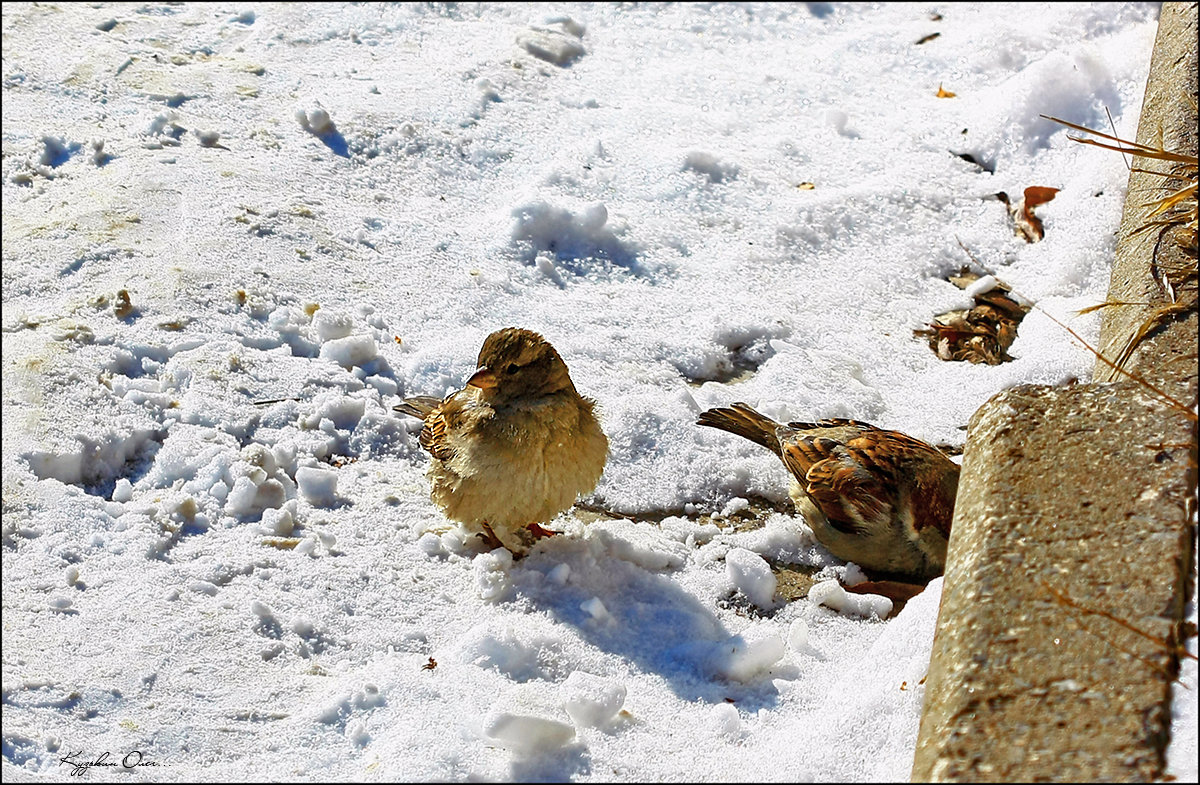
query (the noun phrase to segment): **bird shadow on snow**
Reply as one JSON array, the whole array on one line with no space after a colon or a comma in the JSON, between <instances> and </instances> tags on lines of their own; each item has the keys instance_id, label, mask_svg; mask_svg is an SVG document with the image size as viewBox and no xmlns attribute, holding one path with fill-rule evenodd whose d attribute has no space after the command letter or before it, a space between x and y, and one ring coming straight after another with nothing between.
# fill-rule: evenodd
<instances>
[{"instance_id":1,"label":"bird shadow on snow","mask_svg":"<svg viewBox=\"0 0 1200 785\"><path fill-rule=\"evenodd\" d=\"M669 569L654 571L609 553L602 544L592 539L584 552L574 543L550 541L543 544L525 559L526 581L514 574L516 590L537 607L548 611L557 622L570 626L590 645L628 660L639 669L660 675L680 700L707 703L734 702L739 709L750 712L774 706L780 697L772 678L787 677L786 666L778 666L773 674L762 673L744 682L727 679L721 673L722 665L728 662L730 643L737 641L712 610L672 578ZM560 586L541 578L560 563L570 567L568 582Z\"/></svg>"}]
</instances>

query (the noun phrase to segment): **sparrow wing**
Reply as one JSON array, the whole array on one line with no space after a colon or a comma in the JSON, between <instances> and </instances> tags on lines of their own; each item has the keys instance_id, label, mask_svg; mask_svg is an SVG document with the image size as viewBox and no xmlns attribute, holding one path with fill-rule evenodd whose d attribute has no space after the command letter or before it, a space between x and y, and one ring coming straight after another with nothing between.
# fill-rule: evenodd
<instances>
[{"instance_id":1,"label":"sparrow wing","mask_svg":"<svg viewBox=\"0 0 1200 785\"><path fill-rule=\"evenodd\" d=\"M839 418L821 419L816 422L787 422L788 427L800 431L810 431L833 428L849 428L863 431L868 430L879 431L877 427L858 420Z\"/></svg>"},{"instance_id":2,"label":"sparrow wing","mask_svg":"<svg viewBox=\"0 0 1200 785\"><path fill-rule=\"evenodd\" d=\"M850 534L864 534L879 527L879 522L891 519L894 495L880 479L885 479L874 472L875 462L865 455L855 436L846 443L820 435L797 433L788 438L781 451L784 463L833 527ZM852 421L827 421L830 426L861 425Z\"/></svg>"},{"instance_id":3,"label":"sparrow wing","mask_svg":"<svg viewBox=\"0 0 1200 785\"><path fill-rule=\"evenodd\" d=\"M450 442L448 424L446 414L441 406L426 416L423 427L418 438L420 444L434 457L444 462L452 459L456 453Z\"/></svg>"},{"instance_id":4,"label":"sparrow wing","mask_svg":"<svg viewBox=\"0 0 1200 785\"><path fill-rule=\"evenodd\" d=\"M452 395L443 400L429 396L417 396L406 400L394 407L394 411L421 418L425 423L418 437L419 442L432 456L446 462L455 456L455 451L450 443L447 416L447 410L454 399Z\"/></svg>"},{"instance_id":5,"label":"sparrow wing","mask_svg":"<svg viewBox=\"0 0 1200 785\"><path fill-rule=\"evenodd\" d=\"M879 430L869 439L851 439L846 446L855 451L858 461L874 475L882 480L890 490L888 498L901 504L908 504L921 513L915 515L912 524L917 533L931 525L948 538L950 532L960 467L934 446L900 432ZM902 496L898 487L903 483L904 487Z\"/></svg>"}]
</instances>

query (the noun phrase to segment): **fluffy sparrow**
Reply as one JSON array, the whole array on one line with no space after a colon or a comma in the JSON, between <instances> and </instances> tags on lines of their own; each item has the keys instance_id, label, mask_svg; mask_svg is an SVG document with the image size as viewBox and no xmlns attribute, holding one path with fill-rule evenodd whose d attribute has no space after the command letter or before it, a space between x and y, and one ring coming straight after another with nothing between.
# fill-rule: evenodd
<instances>
[{"instance_id":1,"label":"fluffy sparrow","mask_svg":"<svg viewBox=\"0 0 1200 785\"><path fill-rule=\"evenodd\" d=\"M447 516L520 556L538 539L555 533L540 526L573 504L578 495L592 491L603 472L609 444L594 414L594 401L578 394L560 354L540 335L525 329L505 328L488 335L479 353L476 370L464 388L439 400L432 397L410 397L393 409L424 420L418 441L432 455L427 475L431 484L431 498Z\"/></svg>"},{"instance_id":2,"label":"fluffy sparrow","mask_svg":"<svg viewBox=\"0 0 1200 785\"><path fill-rule=\"evenodd\" d=\"M903 434L852 420L834 419L811 423L778 423L740 402L729 408L715 408L702 413L697 423L739 435L776 452L794 477L789 495L819 541L835 556L878 575L927 582L943 573L960 468L935 447Z\"/></svg>"}]
</instances>

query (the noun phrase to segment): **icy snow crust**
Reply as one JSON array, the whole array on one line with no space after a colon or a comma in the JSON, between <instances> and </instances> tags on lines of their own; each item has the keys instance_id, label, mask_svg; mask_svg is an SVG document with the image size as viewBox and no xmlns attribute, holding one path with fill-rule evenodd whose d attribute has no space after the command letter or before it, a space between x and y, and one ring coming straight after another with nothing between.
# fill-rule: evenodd
<instances>
[{"instance_id":1,"label":"icy snow crust","mask_svg":"<svg viewBox=\"0 0 1200 785\"><path fill-rule=\"evenodd\" d=\"M1012 364L990 367L941 362L911 330L969 299L943 277L968 261L959 240L1020 293L1094 339L1098 321L1073 312L1103 299L1127 174L1120 156L1073 143L1045 114L1134 133L1157 20L1153 4L948 5L936 21L924 5L358 5L4 5L3 358L4 774L69 775L62 761L141 751L155 779L905 780L909 775L941 580L885 622L889 604L823 583L819 598L782 601L769 562L810 565L822 581L846 576L796 515L772 512L759 529L736 529L730 520L757 498L787 508L787 474L777 459L750 442L693 425L701 409L741 400L780 420L854 416L934 442L962 445L965 421L991 394L1014 384L1088 378L1093 358L1037 310L1021 324ZM520 561L452 528L430 502L415 422L390 412L402 395L441 395L464 384L485 335L510 324L542 331L567 361L578 389L594 398L613 449L590 505L633 519L566 513L552 524L563 531ZM995 194L1035 184L1063 189L1040 210L1047 239L1031 246L1014 236ZM124 773L97 766L87 776L110 781Z\"/></svg>"}]
</instances>

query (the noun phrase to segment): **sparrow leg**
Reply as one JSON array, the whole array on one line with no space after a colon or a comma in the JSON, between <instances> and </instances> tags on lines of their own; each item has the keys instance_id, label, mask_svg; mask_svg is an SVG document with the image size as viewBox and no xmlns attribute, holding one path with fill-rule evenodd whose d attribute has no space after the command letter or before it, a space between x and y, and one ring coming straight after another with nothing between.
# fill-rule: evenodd
<instances>
[{"instance_id":1,"label":"sparrow leg","mask_svg":"<svg viewBox=\"0 0 1200 785\"><path fill-rule=\"evenodd\" d=\"M485 521L480 524L484 531L476 534L481 537L490 548L494 550L496 548L504 547L488 523Z\"/></svg>"},{"instance_id":2,"label":"sparrow leg","mask_svg":"<svg viewBox=\"0 0 1200 785\"><path fill-rule=\"evenodd\" d=\"M554 536L560 534L558 531L542 527L540 524L535 522L527 525L526 529L533 534L535 540Z\"/></svg>"}]
</instances>

